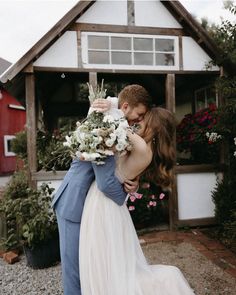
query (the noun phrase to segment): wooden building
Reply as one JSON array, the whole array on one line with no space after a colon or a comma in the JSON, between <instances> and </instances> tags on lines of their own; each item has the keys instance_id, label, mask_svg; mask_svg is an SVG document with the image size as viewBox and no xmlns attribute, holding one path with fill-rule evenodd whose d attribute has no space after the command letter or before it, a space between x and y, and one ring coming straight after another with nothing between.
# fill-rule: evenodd
<instances>
[{"instance_id":1,"label":"wooden building","mask_svg":"<svg viewBox=\"0 0 236 295\"><path fill-rule=\"evenodd\" d=\"M4 178L7 175L11 174L15 171L16 167L16 158L15 154L11 151L11 140L15 137L14 134L24 129L26 120L26 114L25 109L16 99L3 89L2 90L0 86L0 176ZM0 73L5 71L11 64L11 63L1 58L0 59ZM3 179L0 184L4 184Z\"/></svg>"},{"instance_id":2,"label":"wooden building","mask_svg":"<svg viewBox=\"0 0 236 295\"><path fill-rule=\"evenodd\" d=\"M61 117L85 115L88 108L88 101L82 97L82 90L87 81L95 85L104 78L106 82L115 84L118 90L125 84L135 83L143 85L150 93L156 105L161 105L175 113L179 120L185 114L193 111L203 104L207 105L213 99L217 104L221 104L221 97L215 93L209 97L207 89L211 89L216 77L220 75L220 70L218 66L208 67L208 62L219 54L214 44L206 32L186 10L179 1L134 1L97 1L80 1L17 62L4 72L0 79L5 87L17 83L25 86L25 91L18 91L18 95L26 98L29 166L32 178L37 181L45 180L45 173L37 172L36 161L36 129L38 117L43 114L45 125L50 129L54 128ZM218 175L215 167L209 166L176 166L176 184L169 204L170 220L170 227L177 225L199 225L214 222L214 206L211 200L210 193L214 186ZM58 172L57 177L58 185L62 174ZM47 175L46 180L50 177L56 177Z\"/></svg>"}]
</instances>

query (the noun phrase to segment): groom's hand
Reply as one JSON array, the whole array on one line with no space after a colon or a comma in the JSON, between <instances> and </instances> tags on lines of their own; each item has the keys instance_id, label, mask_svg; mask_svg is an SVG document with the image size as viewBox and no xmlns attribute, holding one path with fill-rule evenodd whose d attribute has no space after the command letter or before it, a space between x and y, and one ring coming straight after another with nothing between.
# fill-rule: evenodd
<instances>
[{"instance_id":1,"label":"groom's hand","mask_svg":"<svg viewBox=\"0 0 236 295\"><path fill-rule=\"evenodd\" d=\"M94 101L91 106L92 108L100 112L104 112L108 111L111 107L111 102L109 100L105 99L98 99L94 100Z\"/></svg>"},{"instance_id":2,"label":"groom's hand","mask_svg":"<svg viewBox=\"0 0 236 295\"><path fill-rule=\"evenodd\" d=\"M134 179L132 180L126 180L124 183L124 188L127 193L132 193L137 191L139 187L139 176Z\"/></svg>"}]
</instances>

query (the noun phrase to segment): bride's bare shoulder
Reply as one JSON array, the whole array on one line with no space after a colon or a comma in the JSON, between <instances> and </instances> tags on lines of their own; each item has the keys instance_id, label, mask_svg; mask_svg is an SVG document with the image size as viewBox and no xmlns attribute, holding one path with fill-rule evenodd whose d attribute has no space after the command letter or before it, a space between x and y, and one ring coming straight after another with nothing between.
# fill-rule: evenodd
<instances>
[{"instance_id":1,"label":"bride's bare shoulder","mask_svg":"<svg viewBox=\"0 0 236 295\"><path fill-rule=\"evenodd\" d=\"M133 146L132 153L143 155L149 155L150 151L150 149L145 141L142 137L135 133L131 133L129 136L131 142Z\"/></svg>"},{"instance_id":2,"label":"bride's bare shoulder","mask_svg":"<svg viewBox=\"0 0 236 295\"><path fill-rule=\"evenodd\" d=\"M133 150L131 151L136 152L144 152L148 150L148 148L147 144L144 140L143 138L138 135L134 133L130 133L129 136L129 138L133 146Z\"/></svg>"}]
</instances>

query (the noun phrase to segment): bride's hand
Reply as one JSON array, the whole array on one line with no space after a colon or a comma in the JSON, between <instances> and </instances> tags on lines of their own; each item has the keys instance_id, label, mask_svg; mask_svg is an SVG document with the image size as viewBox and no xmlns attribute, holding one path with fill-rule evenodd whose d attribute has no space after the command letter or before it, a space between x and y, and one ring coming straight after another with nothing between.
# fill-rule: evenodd
<instances>
[{"instance_id":1,"label":"bride's hand","mask_svg":"<svg viewBox=\"0 0 236 295\"><path fill-rule=\"evenodd\" d=\"M126 180L124 183L124 188L127 193L132 193L137 191L139 187L139 177L138 175L135 179L131 180Z\"/></svg>"}]
</instances>

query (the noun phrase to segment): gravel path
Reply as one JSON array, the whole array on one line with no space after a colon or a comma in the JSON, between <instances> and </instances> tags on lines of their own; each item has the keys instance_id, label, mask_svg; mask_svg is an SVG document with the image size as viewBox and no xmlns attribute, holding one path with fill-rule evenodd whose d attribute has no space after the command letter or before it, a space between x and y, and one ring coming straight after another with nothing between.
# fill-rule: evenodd
<instances>
[{"instance_id":1,"label":"gravel path","mask_svg":"<svg viewBox=\"0 0 236 295\"><path fill-rule=\"evenodd\" d=\"M197 295L234 295L236 288L236 279L232 277L199 253L191 244L185 242L181 243L169 242L162 242L143 246L144 251L147 258L151 264L168 264L178 266L184 274L190 284L194 289ZM21 256L21 261L13 265L8 265L0 258L0 295L62 295L61 281L61 269L60 265L55 266L47 269L39 270L34 270L26 266L25 256Z\"/></svg>"}]
</instances>

